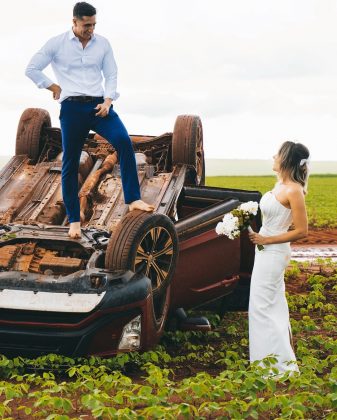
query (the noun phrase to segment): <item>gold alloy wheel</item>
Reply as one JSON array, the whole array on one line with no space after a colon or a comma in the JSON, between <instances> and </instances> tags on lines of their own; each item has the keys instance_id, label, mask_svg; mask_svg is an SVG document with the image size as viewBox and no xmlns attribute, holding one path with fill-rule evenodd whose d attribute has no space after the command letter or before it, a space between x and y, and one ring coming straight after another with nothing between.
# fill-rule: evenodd
<instances>
[{"instance_id":1,"label":"gold alloy wheel","mask_svg":"<svg viewBox=\"0 0 337 420\"><path fill-rule=\"evenodd\" d=\"M159 288L168 275L172 263L173 255L173 242L170 233L163 227L157 226L159 227L154 227L143 236L137 248L133 271L145 274L151 281L153 290Z\"/></svg>"},{"instance_id":2,"label":"gold alloy wheel","mask_svg":"<svg viewBox=\"0 0 337 420\"><path fill-rule=\"evenodd\" d=\"M121 220L109 239L106 251L105 258L105 268L112 270L129 270L140 275L150 280L153 300L155 306L159 307L173 278L179 252L179 245L178 236L173 222L167 215L156 213L150 213L138 210L127 213ZM159 319L159 315L160 309L158 309L156 318Z\"/></svg>"}]
</instances>

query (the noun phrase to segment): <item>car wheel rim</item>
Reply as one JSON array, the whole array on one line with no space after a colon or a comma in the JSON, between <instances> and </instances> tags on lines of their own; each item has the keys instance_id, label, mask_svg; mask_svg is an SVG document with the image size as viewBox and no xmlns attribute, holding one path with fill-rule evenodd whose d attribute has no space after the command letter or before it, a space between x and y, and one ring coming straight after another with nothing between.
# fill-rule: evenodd
<instances>
[{"instance_id":1,"label":"car wheel rim","mask_svg":"<svg viewBox=\"0 0 337 420\"><path fill-rule=\"evenodd\" d=\"M151 281L153 290L159 288L163 283L169 274L173 257L173 242L170 233L163 227L158 226L153 228L144 234L137 248L134 266L134 271L138 273L142 273L149 277Z\"/></svg>"}]
</instances>

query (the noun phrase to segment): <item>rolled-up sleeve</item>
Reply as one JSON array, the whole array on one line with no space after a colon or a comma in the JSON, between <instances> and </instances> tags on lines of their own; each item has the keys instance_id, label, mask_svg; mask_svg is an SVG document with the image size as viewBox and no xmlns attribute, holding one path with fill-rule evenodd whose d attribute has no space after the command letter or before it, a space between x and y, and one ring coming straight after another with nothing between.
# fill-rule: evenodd
<instances>
[{"instance_id":1,"label":"rolled-up sleeve","mask_svg":"<svg viewBox=\"0 0 337 420\"><path fill-rule=\"evenodd\" d=\"M117 66L114 57L112 49L108 41L106 41L106 48L104 57L103 62L102 70L105 82L104 87L104 97L113 99L111 100L115 100L121 95L116 91L117 87Z\"/></svg>"},{"instance_id":2,"label":"rolled-up sleeve","mask_svg":"<svg viewBox=\"0 0 337 420\"><path fill-rule=\"evenodd\" d=\"M51 62L53 58L55 49L55 43L53 39L51 39L33 56L28 65L24 74L29 78L40 88L47 88L53 84L54 82L50 79L43 73L43 69L47 67Z\"/></svg>"}]
</instances>

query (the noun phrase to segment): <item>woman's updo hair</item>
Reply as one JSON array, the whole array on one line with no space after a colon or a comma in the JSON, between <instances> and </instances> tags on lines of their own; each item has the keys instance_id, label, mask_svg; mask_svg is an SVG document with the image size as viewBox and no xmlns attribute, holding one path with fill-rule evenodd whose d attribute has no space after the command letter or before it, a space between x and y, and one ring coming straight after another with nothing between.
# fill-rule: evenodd
<instances>
[{"instance_id":1,"label":"woman's updo hair","mask_svg":"<svg viewBox=\"0 0 337 420\"><path fill-rule=\"evenodd\" d=\"M307 186L309 173L308 164L309 155L310 155L308 148L302 144L289 141L285 141L281 146L278 153L280 168L280 172L281 176L286 174L293 181L301 184L305 193L307 192Z\"/></svg>"}]
</instances>

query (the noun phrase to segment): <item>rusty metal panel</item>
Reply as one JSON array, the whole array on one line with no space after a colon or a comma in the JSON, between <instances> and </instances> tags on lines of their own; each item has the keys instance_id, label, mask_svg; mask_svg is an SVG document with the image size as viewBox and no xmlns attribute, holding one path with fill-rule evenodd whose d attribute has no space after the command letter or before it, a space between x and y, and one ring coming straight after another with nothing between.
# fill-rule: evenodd
<instances>
[{"instance_id":1,"label":"rusty metal panel","mask_svg":"<svg viewBox=\"0 0 337 420\"><path fill-rule=\"evenodd\" d=\"M164 193L161 199L160 205L156 212L168 215L172 217L175 217L177 213L177 200L182 189L184 185L185 178L187 166L184 165L180 167L176 166L173 172L172 172L170 180L164 191Z\"/></svg>"},{"instance_id":2,"label":"rusty metal panel","mask_svg":"<svg viewBox=\"0 0 337 420\"><path fill-rule=\"evenodd\" d=\"M0 191L0 223L8 223L13 221L18 213L22 210L26 203L30 202L34 202L34 197L43 187L45 185L44 180L50 166L42 164L35 166L25 164L20 170L14 173L9 182L6 183Z\"/></svg>"},{"instance_id":3,"label":"rusty metal panel","mask_svg":"<svg viewBox=\"0 0 337 420\"><path fill-rule=\"evenodd\" d=\"M21 255L18 257L13 265L13 270L18 271L22 271L26 272L30 271L31 264L34 257L34 255L32 254L30 255Z\"/></svg>"},{"instance_id":4,"label":"rusty metal panel","mask_svg":"<svg viewBox=\"0 0 337 420\"><path fill-rule=\"evenodd\" d=\"M18 253L17 245L8 245L1 248L0 249L0 268L6 269L10 267L15 260L16 257Z\"/></svg>"},{"instance_id":5,"label":"rusty metal panel","mask_svg":"<svg viewBox=\"0 0 337 420\"><path fill-rule=\"evenodd\" d=\"M83 262L80 258L62 257L58 257L50 252L45 254L40 262L40 271L44 273L46 270L50 270L54 273L71 273L82 268Z\"/></svg>"},{"instance_id":6,"label":"rusty metal panel","mask_svg":"<svg viewBox=\"0 0 337 420\"><path fill-rule=\"evenodd\" d=\"M20 156L15 156L11 158L11 159L2 169L0 173L0 189L10 180L14 173L20 170L22 165L26 164L29 162L29 158L25 155L18 155Z\"/></svg>"}]
</instances>

